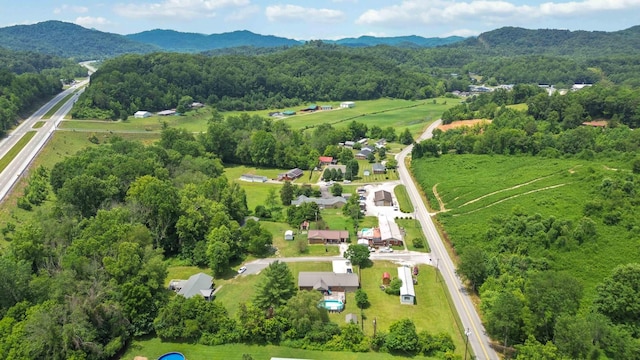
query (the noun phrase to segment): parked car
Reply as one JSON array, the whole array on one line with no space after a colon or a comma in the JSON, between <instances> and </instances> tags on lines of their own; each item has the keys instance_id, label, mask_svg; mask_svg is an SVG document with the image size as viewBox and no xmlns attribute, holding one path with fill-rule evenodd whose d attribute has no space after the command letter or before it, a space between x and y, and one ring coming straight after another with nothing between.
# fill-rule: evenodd
<instances>
[{"instance_id":1,"label":"parked car","mask_svg":"<svg viewBox=\"0 0 640 360\"><path fill-rule=\"evenodd\" d=\"M247 270L246 266L242 266L242 267L238 269L238 274L242 274L243 273Z\"/></svg>"},{"instance_id":2,"label":"parked car","mask_svg":"<svg viewBox=\"0 0 640 360\"><path fill-rule=\"evenodd\" d=\"M384 247L379 250L382 253L392 253L393 251L394 250L390 247Z\"/></svg>"},{"instance_id":3,"label":"parked car","mask_svg":"<svg viewBox=\"0 0 640 360\"><path fill-rule=\"evenodd\" d=\"M371 247L369 247L369 251L371 252L375 252L375 248Z\"/></svg>"}]
</instances>

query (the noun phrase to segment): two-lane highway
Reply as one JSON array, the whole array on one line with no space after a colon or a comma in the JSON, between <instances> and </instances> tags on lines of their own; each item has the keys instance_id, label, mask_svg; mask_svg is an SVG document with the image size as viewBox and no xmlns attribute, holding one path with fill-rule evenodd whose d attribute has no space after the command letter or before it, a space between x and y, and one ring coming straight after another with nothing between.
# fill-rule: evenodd
<instances>
[{"instance_id":1,"label":"two-lane highway","mask_svg":"<svg viewBox=\"0 0 640 360\"><path fill-rule=\"evenodd\" d=\"M416 217L420 223L430 246L432 258L436 263L448 288L455 307L461 320L469 344L477 359L488 360L498 360L499 356L490 345L490 338L486 335L483 325L470 297L465 290L464 285L455 272L455 267L439 234L414 182L405 166L405 159L414 146L408 146L399 153L396 157L399 167L400 180L406 187L415 209ZM434 129L441 124L440 119L429 126L427 130L420 137L418 141L430 138Z\"/></svg>"},{"instance_id":2,"label":"two-lane highway","mask_svg":"<svg viewBox=\"0 0 640 360\"><path fill-rule=\"evenodd\" d=\"M76 98L88 81L84 80L57 95L51 100L18 126L5 138L0 141L0 158L4 157L18 142L22 137L30 131L35 131L36 133L28 143L0 174L0 202L4 199L16 182L38 153L44 146L61 121L71 109ZM76 91L76 95L71 96L55 113L50 119L42 120L42 117L66 97ZM46 123L41 128L33 129L34 124L39 121L43 121Z\"/></svg>"}]
</instances>

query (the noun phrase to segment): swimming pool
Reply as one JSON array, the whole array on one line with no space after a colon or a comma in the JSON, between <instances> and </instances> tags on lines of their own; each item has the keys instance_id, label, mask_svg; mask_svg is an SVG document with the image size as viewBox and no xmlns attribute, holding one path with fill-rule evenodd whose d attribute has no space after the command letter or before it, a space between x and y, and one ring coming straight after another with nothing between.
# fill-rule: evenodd
<instances>
[{"instance_id":1,"label":"swimming pool","mask_svg":"<svg viewBox=\"0 0 640 360\"><path fill-rule=\"evenodd\" d=\"M158 358L158 360L185 360L185 358L183 354L176 352L172 352L163 355Z\"/></svg>"},{"instance_id":2,"label":"swimming pool","mask_svg":"<svg viewBox=\"0 0 640 360\"><path fill-rule=\"evenodd\" d=\"M329 310L330 311L342 311L344 308L344 304L342 301L338 300L325 300L323 301L325 309Z\"/></svg>"}]
</instances>

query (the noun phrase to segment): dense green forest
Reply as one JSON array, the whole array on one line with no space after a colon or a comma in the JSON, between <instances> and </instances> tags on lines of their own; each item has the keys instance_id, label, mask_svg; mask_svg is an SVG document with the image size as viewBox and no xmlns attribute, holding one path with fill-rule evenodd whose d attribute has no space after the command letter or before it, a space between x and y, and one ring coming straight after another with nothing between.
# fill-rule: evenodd
<instances>
[{"instance_id":1,"label":"dense green forest","mask_svg":"<svg viewBox=\"0 0 640 360\"><path fill-rule=\"evenodd\" d=\"M577 273L587 271L592 274L597 270L580 268L590 263L570 260L578 256L608 257L608 268L620 262L621 255L609 257L603 247L613 241L630 245L629 254L634 254L638 231L637 222L640 187L640 136L637 131L640 94L636 89L608 84L601 84L562 96L539 92L535 87L517 86L512 92L498 91L475 97L445 113L446 121L482 117L492 119L492 123L443 131L435 130L433 138L414 145L412 165L414 169L427 169L424 159L430 158L453 163L452 156L513 156L524 163L540 159L577 159L589 167L571 186L585 187L588 197L583 204L574 204L580 211L555 212L550 215L541 215L523 207L516 207L509 213L499 213L479 221L472 234L450 228L451 239L460 257L458 272L480 296L486 329L495 340L518 350L518 359L584 359L588 358L639 359L640 350L640 325L638 321L637 296L640 291L640 268L638 264L622 264L614 268L611 274L598 273L602 282L590 290L585 299L585 284L577 279ZM605 169L606 173L594 168L599 160L625 164L624 169ZM582 122L594 119L608 119L607 127L582 126ZM454 221L451 214L443 213L438 216L446 229ZM513 110L504 105L524 102L529 106L526 111ZM548 200L538 197L534 203L541 204Z\"/></svg>"},{"instance_id":2,"label":"dense green forest","mask_svg":"<svg viewBox=\"0 0 640 360\"><path fill-rule=\"evenodd\" d=\"M30 25L18 25L0 28L0 47L21 51L30 51L67 58L72 58L77 61L90 60L97 60L129 53L149 53L160 49L152 45L137 42L129 39L122 35L92 30L70 23L58 21L46 21Z\"/></svg>"},{"instance_id":3,"label":"dense green forest","mask_svg":"<svg viewBox=\"0 0 640 360\"><path fill-rule=\"evenodd\" d=\"M62 88L61 80L68 80L80 76L86 76L86 69L72 61L53 56L30 52L16 52L0 48L0 136L4 135L7 130L17 123L19 116L44 100L60 92Z\"/></svg>"}]
</instances>

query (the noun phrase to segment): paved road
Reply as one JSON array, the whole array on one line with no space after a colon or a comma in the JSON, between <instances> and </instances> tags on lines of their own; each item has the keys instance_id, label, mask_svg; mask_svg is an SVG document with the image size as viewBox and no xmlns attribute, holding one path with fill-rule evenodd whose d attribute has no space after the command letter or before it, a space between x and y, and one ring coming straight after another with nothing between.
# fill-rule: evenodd
<instances>
[{"instance_id":1,"label":"paved road","mask_svg":"<svg viewBox=\"0 0 640 360\"><path fill-rule=\"evenodd\" d=\"M60 107L50 119L42 120L42 118L47 112L68 95L81 88L89 81L84 80L57 95L50 101L34 113L32 116L25 120L6 137L0 141L0 158L7 154L26 133L30 131L36 131L36 133L29 142L12 161L0 174L0 202L5 198L27 167L46 143L66 114L70 111L72 106L78 95L74 95L64 104ZM37 129L32 129L33 125L39 121L45 121L45 125Z\"/></svg>"},{"instance_id":2,"label":"paved road","mask_svg":"<svg viewBox=\"0 0 640 360\"><path fill-rule=\"evenodd\" d=\"M326 262L336 260L345 259L340 255L335 256L303 257L295 257L269 258L259 259L243 264L248 269L240 276L244 276L258 273L268 266L271 263L275 261L288 262ZM396 251L393 253L371 253L370 258L372 260L385 260L408 265L425 264L432 265L430 254L421 252L409 251Z\"/></svg>"},{"instance_id":3,"label":"paved road","mask_svg":"<svg viewBox=\"0 0 640 360\"><path fill-rule=\"evenodd\" d=\"M435 226L429 214L425 205L421 199L420 194L405 165L405 158L411 151L413 146L408 146L396 156L399 166L400 179L406 187L416 211L416 217L420 222L424 233L431 249L431 255L442 275L451 295L453 302L468 336L468 342L477 359L488 360L499 359L498 355L490 345L490 340L486 333L479 316L461 281L455 273L455 267ZM441 123L439 119L420 136L419 141L432 137L432 131Z\"/></svg>"}]
</instances>

